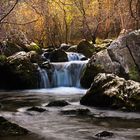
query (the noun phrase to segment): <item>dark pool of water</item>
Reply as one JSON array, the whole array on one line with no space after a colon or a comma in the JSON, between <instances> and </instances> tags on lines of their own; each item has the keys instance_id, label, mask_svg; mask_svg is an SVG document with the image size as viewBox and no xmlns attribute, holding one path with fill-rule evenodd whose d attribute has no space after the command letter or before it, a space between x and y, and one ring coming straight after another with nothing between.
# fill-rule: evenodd
<instances>
[{"instance_id":1,"label":"dark pool of water","mask_svg":"<svg viewBox=\"0 0 140 140\"><path fill-rule=\"evenodd\" d=\"M95 135L102 131L109 131L114 133L114 136L100 139L101 140L140 140L140 113L123 112L119 111L103 110L95 108L86 107L91 111L91 115L65 115L60 113L62 109L67 108L75 108L84 107L79 105L79 101L85 92L85 90L72 88L55 88L57 89L37 90L32 90L5 92L0 92L0 102L2 105L2 110L0 111L0 115L1 115L14 122L24 127L34 133L29 135L20 137L6 137L0 138L0 140L41 140L95 140L99 139ZM66 100L72 104L67 107L61 108L59 107L44 107L50 100L51 101L56 99L61 99ZM35 105L43 107L47 110L42 113L34 112L30 112L25 109Z\"/></svg>"}]
</instances>

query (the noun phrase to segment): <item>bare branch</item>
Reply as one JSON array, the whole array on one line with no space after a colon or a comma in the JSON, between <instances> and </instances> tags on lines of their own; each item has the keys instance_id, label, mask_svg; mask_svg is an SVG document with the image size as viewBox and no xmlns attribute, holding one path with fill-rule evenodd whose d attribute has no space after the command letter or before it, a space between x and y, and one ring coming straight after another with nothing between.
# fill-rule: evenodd
<instances>
[{"instance_id":1,"label":"bare branch","mask_svg":"<svg viewBox=\"0 0 140 140\"><path fill-rule=\"evenodd\" d=\"M9 24L20 25L24 25L22 26L29 24L31 24L38 21L40 19L35 19L35 20L24 23L20 23L8 22L4 21L6 22L1 22L1 24Z\"/></svg>"},{"instance_id":2,"label":"bare branch","mask_svg":"<svg viewBox=\"0 0 140 140\"><path fill-rule=\"evenodd\" d=\"M16 1L12 8L0 19L0 23L11 13L18 3L19 0L16 0Z\"/></svg>"}]
</instances>

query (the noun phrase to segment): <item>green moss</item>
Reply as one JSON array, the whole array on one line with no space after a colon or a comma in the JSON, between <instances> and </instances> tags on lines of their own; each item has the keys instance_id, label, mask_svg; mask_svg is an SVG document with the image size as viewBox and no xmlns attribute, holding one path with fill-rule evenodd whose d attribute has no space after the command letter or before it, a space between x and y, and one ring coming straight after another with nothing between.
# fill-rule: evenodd
<instances>
[{"instance_id":1,"label":"green moss","mask_svg":"<svg viewBox=\"0 0 140 140\"><path fill-rule=\"evenodd\" d=\"M136 67L131 67L133 68L129 69L129 78L136 81L140 81L139 79L140 77L139 73Z\"/></svg>"},{"instance_id":2,"label":"green moss","mask_svg":"<svg viewBox=\"0 0 140 140\"><path fill-rule=\"evenodd\" d=\"M35 51L39 53L41 52L41 49L36 43L32 42L29 47L28 50L31 51Z\"/></svg>"},{"instance_id":3,"label":"green moss","mask_svg":"<svg viewBox=\"0 0 140 140\"><path fill-rule=\"evenodd\" d=\"M6 60L8 58L4 55L0 55L0 62L2 62Z\"/></svg>"},{"instance_id":4,"label":"green moss","mask_svg":"<svg viewBox=\"0 0 140 140\"><path fill-rule=\"evenodd\" d=\"M96 44L102 44L103 43L103 39L97 38L96 40Z\"/></svg>"}]
</instances>

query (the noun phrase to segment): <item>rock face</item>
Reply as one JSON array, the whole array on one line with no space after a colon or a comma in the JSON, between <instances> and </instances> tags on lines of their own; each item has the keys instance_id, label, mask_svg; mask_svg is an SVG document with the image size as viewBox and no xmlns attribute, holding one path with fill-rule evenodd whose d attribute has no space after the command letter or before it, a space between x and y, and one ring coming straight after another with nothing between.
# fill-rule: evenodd
<instances>
[{"instance_id":1,"label":"rock face","mask_svg":"<svg viewBox=\"0 0 140 140\"><path fill-rule=\"evenodd\" d=\"M87 41L86 40L82 40L78 45L77 47L77 51L78 53L82 53L84 55L88 58L90 58L93 54L95 51L95 47Z\"/></svg>"},{"instance_id":2,"label":"rock face","mask_svg":"<svg viewBox=\"0 0 140 140\"><path fill-rule=\"evenodd\" d=\"M140 75L139 77L140 67L140 30L136 31L134 31L129 33L129 34L122 36L122 35L118 37L118 39L113 42L112 43L109 47L108 49L108 53L110 56L113 62L118 62L124 69L126 74L127 73L129 76L129 78L134 80L139 81Z\"/></svg>"},{"instance_id":3,"label":"rock face","mask_svg":"<svg viewBox=\"0 0 140 140\"><path fill-rule=\"evenodd\" d=\"M111 74L99 73L95 78L90 88L87 92L85 96L84 95L80 101L81 104L90 106L101 107L106 107L116 109L124 109L134 111L140 111L140 83L130 80L126 80L123 78L121 78L113 74Z\"/></svg>"},{"instance_id":4,"label":"rock face","mask_svg":"<svg viewBox=\"0 0 140 140\"><path fill-rule=\"evenodd\" d=\"M117 37L119 38L115 40L114 40L108 48L104 50L97 53L98 54L93 55L89 62L81 79L81 83L83 87L90 87L91 84L93 79L98 73L102 72L109 73L113 73L117 75L126 79L131 79L136 81L140 81L139 78L140 80L140 30L138 31L134 31L129 33L129 34Z\"/></svg>"},{"instance_id":5,"label":"rock face","mask_svg":"<svg viewBox=\"0 0 140 140\"><path fill-rule=\"evenodd\" d=\"M19 52L14 55L11 56L7 58L6 62L3 62L0 66L0 88L7 89L24 89L33 88L37 88L38 75L37 66L32 63L31 62L27 54L28 53L21 51L23 52Z\"/></svg>"}]
</instances>

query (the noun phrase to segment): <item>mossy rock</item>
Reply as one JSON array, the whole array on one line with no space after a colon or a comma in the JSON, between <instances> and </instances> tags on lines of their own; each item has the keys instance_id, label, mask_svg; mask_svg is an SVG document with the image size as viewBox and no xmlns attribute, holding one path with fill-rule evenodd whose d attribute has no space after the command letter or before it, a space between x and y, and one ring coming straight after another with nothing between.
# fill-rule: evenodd
<instances>
[{"instance_id":1,"label":"mossy rock","mask_svg":"<svg viewBox=\"0 0 140 140\"><path fill-rule=\"evenodd\" d=\"M6 63L7 59L8 58L4 55L0 55L0 65L2 65Z\"/></svg>"},{"instance_id":2,"label":"mossy rock","mask_svg":"<svg viewBox=\"0 0 140 140\"><path fill-rule=\"evenodd\" d=\"M131 79L135 81L140 81L140 74L137 68L135 67L137 66L133 66L133 67L129 69L129 79Z\"/></svg>"},{"instance_id":3,"label":"mossy rock","mask_svg":"<svg viewBox=\"0 0 140 140\"><path fill-rule=\"evenodd\" d=\"M84 40L83 40L78 44L77 48L77 52L80 53L84 54L87 58L90 58L93 54L95 51L95 46L94 45L89 43L88 41Z\"/></svg>"},{"instance_id":4,"label":"mossy rock","mask_svg":"<svg viewBox=\"0 0 140 140\"><path fill-rule=\"evenodd\" d=\"M28 47L28 51L36 51L37 53L41 53L42 52L41 49L36 43L32 42Z\"/></svg>"},{"instance_id":5,"label":"mossy rock","mask_svg":"<svg viewBox=\"0 0 140 140\"><path fill-rule=\"evenodd\" d=\"M20 46L15 43L8 41L2 41L4 42L0 42L0 47L3 48L3 54L8 57L9 56L10 56L18 52L23 51L23 50Z\"/></svg>"}]
</instances>

